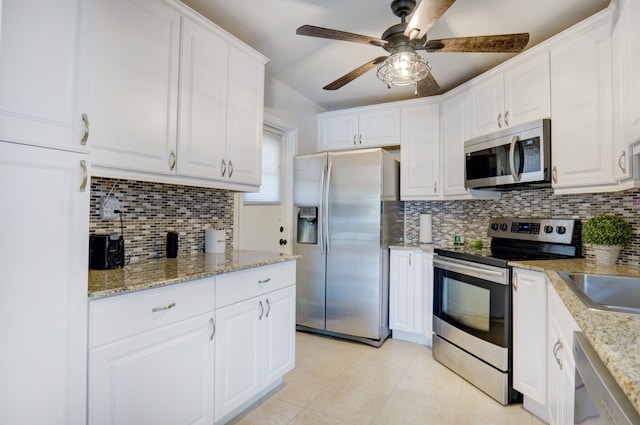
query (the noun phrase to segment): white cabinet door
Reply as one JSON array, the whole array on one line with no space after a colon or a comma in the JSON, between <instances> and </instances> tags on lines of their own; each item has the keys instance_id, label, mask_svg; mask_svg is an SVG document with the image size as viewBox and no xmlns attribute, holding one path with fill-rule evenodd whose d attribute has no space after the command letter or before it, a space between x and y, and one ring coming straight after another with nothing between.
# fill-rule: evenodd
<instances>
[{"instance_id":1,"label":"white cabinet door","mask_svg":"<svg viewBox=\"0 0 640 425\"><path fill-rule=\"evenodd\" d=\"M446 197L464 197L469 196L469 192L464 188L465 167L464 142L468 139L469 105L469 92L466 90L454 96L444 99L440 105L440 144L442 179L442 194Z\"/></svg>"},{"instance_id":2,"label":"white cabinet door","mask_svg":"<svg viewBox=\"0 0 640 425\"><path fill-rule=\"evenodd\" d=\"M504 72L504 111L503 119L505 127L510 127L551 116L550 105L550 63L548 51L533 57L528 57L525 61L506 68Z\"/></svg>"},{"instance_id":3,"label":"white cabinet door","mask_svg":"<svg viewBox=\"0 0 640 425\"><path fill-rule=\"evenodd\" d=\"M406 200L432 199L440 194L439 181L440 165L439 154L439 105L428 103L423 105L401 108L401 199Z\"/></svg>"},{"instance_id":4,"label":"white cabinet door","mask_svg":"<svg viewBox=\"0 0 640 425\"><path fill-rule=\"evenodd\" d=\"M542 406L546 406L547 399L547 282L543 273L513 268L513 387L524 395Z\"/></svg>"},{"instance_id":5,"label":"white cabinet door","mask_svg":"<svg viewBox=\"0 0 640 425\"><path fill-rule=\"evenodd\" d=\"M374 147L400 145L400 109L396 107L390 108L364 111L359 114L359 124L358 147Z\"/></svg>"},{"instance_id":6,"label":"white cabinet door","mask_svg":"<svg viewBox=\"0 0 640 425\"><path fill-rule=\"evenodd\" d=\"M504 127L504 87L502 74L498 74L478 83L472 83L469 89L470 109L470 138L481 136L498 130Z\"/></svg>"},{"instance_id":7,"label":"white cabinet door","mask_svg":"<svg viewBox=\"0 0 640 425\"><path fill-rule=\"evenodd\" d=\"M227 124L226 153L227 169L226 178L232 182L259 186L261 182L262 158L262 139L264 96L264 64L255 59L235 46L230 45L229 50Z\"/></svg>"},{"instance_id":8,"label":"white cabinet door","mask_svg":"<svg viewBox=\"0 0 640 425\"><path fill-rule=\"evenodd\" d=\"M349 113L340 113L323 116L318 117L318 128L320 143L320 151L327 151L349 149L354 149L358 147L358 113L353 112Z\"/></svg>"},{"instance_id":9,"label":"white cabinet door","mask_svg":"<svg viewBox=\"0 0 640 425\"><path fill-rule=\"evenodd\" d=\"M321 151L327 151L389 146L395 146L400 144L400 109L396 107L372 108L367 108L320 114L318 118L318 129Z\"/></svg>"},{"instance_id":10,"label":"white cabinet door","mask_svg":"<svg viewBox=\"0 0 640 425\"><path fill-rule=\"evenodd\" d=\"M573 357L573 333L580 329L568 310L549 282L549 287L547 292L548 314L548 338L547 342L548 380L548 405L552 425L570 425L574 424L575 365Z\"/></svg>"},{"instance_id":11,"label":"white cabinet door","mask_svg":"<svg viewBox=\"0 0 640 425\"><path fill-rule=\"evenodd\" d=\"M251 298L251 299L224 307L216 310L216 316L215 379L215 417L216 421L230 413L260 391L261 387L262 337L262 331L260 318L264 316L265 306L261 298Z\"/></svg>"},{"instance_id":12,"label":"white cabinet door","mask_svg":"<svg viewBox=\"0 0 640 425\"><path fill-rule=\"evenodd\" d=\"M0 292L0 338L1 342L0 383L0 423L32 425L42 424L61 425L80 425L86 422L87 302L87 272L90 187L85 179L82 192L83 178L82 163L88 160L87 155L0 142L0 197L2 204L3 233L0 260L1 279ZM55 249L46 249L46 254L36 247L42 247L43 241L54 241Z\"/></svg>"},{"instance_id":13,"label":"white cabinet door","mask_svg":"<svg viewBox=\"0 0 640 425\"><path fill-rule=\"evenodd\" d=\"M414 265L416 260L414 252L410 250L396 249L390 249L390 256L389 304L389 326L392 330L408 332L415 332L415 322L414 318L415 314L414 305L416 299L415 292Z\"/></svg>"},{"instance_id":14,"label":"white cabinet door","mask_svg":"<svg viewBox=\"0 0 640 425\"><path fill-rule=\"evenodd\" d=\"M630 145L637 143L640 139L640 81L637 77L640 72L640 45L637 41L640 37L640 26L636 25L640 17L640 5L637 1L629 0L619 0L613 21L614 25L612 34L614 69L613 77L614 99L613 109L614 123L614 178L619 181L632 178L634 174Z\"/></svg>"},{"instance_id":15,"label":"white cabinet door","mask_svg":"<svg viewBox=\"0 0 640 425\"><path fill-rule=\"evenodd\" d=\"M553 165L552 173L554 189L558 192L566 188L576 187L586 189L613 184L612 136L611 37L611 21L608 19L596 25L582 30L560 45L552 48L551 53L552 107L553 114L552 137Z\"/></svg>"},{"instance_id":16,"label":"white cabinet door","mask_svg":"<svg viewBox=\"0 0 640 425\"><path fill-rule=\"evenodd\" d=\"M212 313L183 321L99 347L91 349L90 383L91 407L89 421L91 425L106 424L141 424L145 423L162 425L213 424L213 404L214 362Z\"/></svg>"},{"instance_id":17,"label":"white cabinet door","mask_svg":"<svg viewBox=\"0 0 640 425\"><path fill-rule=\"evenodd\" d=\"M136 171L170 174L175 174L175 160L180 34L180 13L163 2L155 0L98 0L95 45L92 102L93 118L91 122L92 140L92 159L95 165L120 168Z\"/></svg>"},{"instance_id":18,"label":"white cabinet door","mask_svg":"<svg viewBox=\"0 0 640 425\"><path fill-rule=\"evenodd\" d=\"M81 115L86 113L91 122L90 102L91 55L94 20L94 0L70 0L51 1L43 0L13 0L0 2L1 31L0 68L0 140L43 146L88 153L88 146L81 144L86 128Z\"/></svg>"},{"instance_id":19,"label":"white cabinet door","mask_svg":"<svg viewBox=\"0 0 640 425\"><path fill-rule=\"evenodd\" d=\"M181 47L182 55L181 59L179 112L179 131L177 155L177 171L180 175L201 178L222 179L222 162L225 158L226 150L227 88L228 42L215 33L210 28L183 16L182 26Z\"/></svg>"},{"instance_id":20,"label":"white cabinet door","mask_svg":"<svg viewBox=\"0 0 640 425\"><path fill-rule=\"evenodd\" d=\"M469 90L470 94L470 138L478 137L503 129L550 116L550 80L549 57L546 52L535 56L526 55L514 62L505 66L498 72L471 85Z\"/></svg>"},{"instance_id":21,"label":"white cabinet door","mask_svg":"<svg viewBox=\"0 0 640 425\"><path fill-rule=\"evenodd\" d=\"M295 333L296 307L295 286L288 287L271 293L265 296L266 311L263 320L263 346L262 387L266 387L279 379L295 367Z\"/></svg>"}]
</instances>

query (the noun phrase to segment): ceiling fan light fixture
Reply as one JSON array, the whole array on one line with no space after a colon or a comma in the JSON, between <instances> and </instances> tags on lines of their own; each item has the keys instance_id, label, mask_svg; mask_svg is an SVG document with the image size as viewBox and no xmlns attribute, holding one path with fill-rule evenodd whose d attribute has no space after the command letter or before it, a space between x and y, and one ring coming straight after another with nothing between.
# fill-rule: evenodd
<instances>
[{"instance_id":1,"label":"ceiling fan light fixture","mask_svg":"<svg viewBox=\"0 0 640 425\"><path fill-rule=\"evenodd\" d=\"M431 67L425 58L413 51L400 51L392 54L377 66L377 77L388 86L403 86L415 84L424 78L429 74Z\"/></svg>"}]
</instances>

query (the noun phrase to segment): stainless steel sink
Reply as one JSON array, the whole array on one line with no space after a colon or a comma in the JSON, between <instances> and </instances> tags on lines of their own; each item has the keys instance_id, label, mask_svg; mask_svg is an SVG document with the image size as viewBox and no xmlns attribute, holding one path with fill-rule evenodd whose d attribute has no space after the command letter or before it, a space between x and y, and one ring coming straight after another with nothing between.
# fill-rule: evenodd
<instances>
[{"instance_id":1,"label":"stainless steel sink","mask_svg":"<svg viewBox=\"0 0 640 425\"><path fill-rule=\"evenodd\" d=\"M636 314L640 314L640 278L620 276L565 272L559 272L559 275L566 281L568 285L576 294L589 308L606 311Z\"/></svg>"}]
</instances>

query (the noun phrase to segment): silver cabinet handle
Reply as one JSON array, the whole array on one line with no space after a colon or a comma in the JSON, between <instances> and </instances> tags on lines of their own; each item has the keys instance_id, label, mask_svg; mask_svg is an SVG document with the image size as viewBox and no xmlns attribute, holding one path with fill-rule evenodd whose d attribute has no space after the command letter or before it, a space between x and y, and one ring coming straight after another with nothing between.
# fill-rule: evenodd
<instances>
[{"instance_id":1,"label":"silver cabinet handle","mask_svg":"<svg viewBox=\"0 0 640 425\"><path fill-rule=\"evenodd\" d=\"M210 340L213 340L216 330L216 327L214 317L210 318L210 328L211 326Z\"/></svg>"},{"instance_id":2,"label":"silver cabinet handle","mask_svg":"<svg viewBox=\"0 0 640 425\"><path fill-rule=\"evenodd\" d=\"M501 129L502 127L503 129L502 118L502 113L499 113L498 117L497 118L498 127Z\"/></svg>"},{"instance_id":3,"label":"silver cabinet handle","mask_svg":"<svg viewBox=\"0 0 640 425\"><path fill-rule=\"evenodd\" d=\"M259 319L259 320L263 320L262 319L264 312L264 307L262 301L259 301L260 312Z\"/></svg>"},{"instance_id":4,"label":"silver cabinet handle","mask_svg":"<svg viewBox=\"0 0 640 425\"><path fill-rule=\"evenodd\" d=\"M152 308L152 312L158 312L168 310L175 307L177 303L173 302L169 304L164 306L156 307Z\"/></svg>"},{"instance_id":5,"label":"silver cabinet handle","mask_svg":"<svg viewBox=\"0 0 640 425\"><path fill-rule=\"evenodd\" d=\"M80 162L80 166L82 170L83 175L82 180L80 187L80 192L85 192L88 181L88 171L87 167L86 160L81 160Z\"/></svg>"},{"instance_id":6,"label":"silver cabinet handle","mask_svg":"<svg viewBox=\"0 0 640 425\"><path fill-rule=\"evenodd\" d=\"M413 265L412 264L412 253L410 253L409 256L409 266Z\"/></svg>"},{"instance_id":7,"label":"silver cabinet handle","mask_svg":"<svg viewBox=\"0 0 640 425\"><path fill-rule=\"evenodd\" d=\"M512 282L513 288L516 292L517 290L517 275L514 274L513 277Z\"/></svg>"},{"instance_id":8,"label":"silver cabinet handle","mask_svg":"<svg viewBox=\"0 0 640 425\"><path fill-rule=\"evenodd\" d=\"M266 313L265 318L268 318L269 317L270 309L271 311L270 303L268 299L267 297L266 302L268 308Z\"/></svg>"},{"instance_id":9,"label":"silver cabinet handle","mask_svg":"<svg viewBox=\"0 0 640 425\"><path fill-rule=\"evenodd\" d=\"M509 111L506 111L504 115L504 119L505 127L508 127L510 125L509 120Z\"/></svg>"},{"instance_id":10,"label":"silver cabinet handle","mask_svg":"<svg viewBox=\"0 0 640 425\"><path fill-rule=\"evenodd\" d=\"M623 150L619 158L618 164L622 171L624 173L628 172L626 170L626 149L624 152Z\"/></svg>"},{"instance_id":11,"label":"silver cabinet handle","mask_svg":"<svg viewBox=\"0 0 640 425\"><path fill-rule=\"evenodd\" d=\"M434 193L437 193L437 181L434 181L434 185L433 187Z\"/></svg>"},{"instance_id":12,"label":"silver cabinet handle","mask_svg":"<svg viewBox=\"0 0 640 425\"><path fill-rule=\"evenodd\" d=\"M564 368L563 367L562 360L559 355L558 356L559 351L563 349L563 345L559 338L554 345L553 350L553 355L560 369Z\"/></svg>"},{"instance_id":13,"label":"silver cabinet handle","mask_svg":"<svg viewBox=\"0 0 640 425\"><path fill-rule=\"evenodd\" d=\"M231 178L234 170L232 161L229 161L229 169L228 178Z\"/></svg>"},{"instance_id":14,"label":"silver cabinet handle","mask_svg":"<svg viewBox=\"0 0 640 425\"><path fill-rule=\"evenodd\" d=\"M357 136L358 135L354 134L353 139L353 144L356 145L357 145Z\"/></svg>"},{"instance_id":15,"label":"silver cabinet handle","mask_svg":"<svg viewBox=\"0 0 640 425\"><path fill-rule=\"evenodd\" d=\"M259 280L258 282L259 286L261 284L265 284L270 282L271 280L271 278L266 278L268 279Z\"/></svg>"},{"instance_id":16,"label":"silver cabinet handle","mask_svg":"<svg viewBox=\"0 0 640 425\"><path fill-rule=\"evenodd\" d=\"M86 145L89 135L89 122L88 115L85 113L82 114L82 118L84 125L84 130L83 135L81 139L81 143L82 145Z\"/></svg>"},{"instance_id":17,"label":"silver cabinet handle","mask_svg":"<svg viewBox=\"0 0 640 425\"><path fill-rule=\"evenodd\" d=\"M362 134L360 134L359 137L359 144L362 145Z\"/></svg>"},{"instance_id":18,"label":"silver cabinet handle","mask_svg":"<svg viewBox=\"0 0 640 425\"><path fill-rule=\"evenodd\" d=\"M552 180L554 184L557 184L557 166L553 166L552 171Z\"/></svg>"},{"instance_id":19,"label":"silver cabinet handle","mask_svg":"<svg viewBox=\"0 0 640 425\"><path fill-rule=\"evenodd\" d=\"M170 164L170 170L174 170L176 163L176 154L173 149L170 152L170 161L169 166Z\"/></svg>"},{"instance_id":20,"label":"silver cabinet handle","mask_svg":"<svg viewBox=\"0 0 640 425\"><path fill-rule=\"evenodd\" d=\"M221 177L224 177L226 173L226 163L224 159L222 159L221 162Z\"/></svg>"}]
</instances>

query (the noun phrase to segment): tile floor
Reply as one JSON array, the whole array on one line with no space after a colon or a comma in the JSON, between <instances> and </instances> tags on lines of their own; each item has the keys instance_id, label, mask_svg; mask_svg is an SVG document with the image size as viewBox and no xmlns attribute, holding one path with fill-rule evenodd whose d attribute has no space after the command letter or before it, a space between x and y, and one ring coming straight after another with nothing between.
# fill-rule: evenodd
<instances>
[{"instance_id":1,"label":"tile floor","mask_svg":"<svg viewBox=\"0 0 640 425\"><path fill-rule=\"evenodd\" d=\"M524 410L519 403L505 408L431 358L430 347L389 339L378 349L360 344L299 332L297 336L296 368L285 376L283 385L274 390L268 397L257 403L231 422L236 425L524 425L543 425L544 423Z\"/></svg>"}]
</instances>

